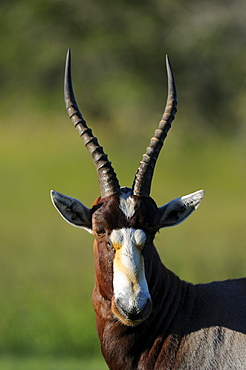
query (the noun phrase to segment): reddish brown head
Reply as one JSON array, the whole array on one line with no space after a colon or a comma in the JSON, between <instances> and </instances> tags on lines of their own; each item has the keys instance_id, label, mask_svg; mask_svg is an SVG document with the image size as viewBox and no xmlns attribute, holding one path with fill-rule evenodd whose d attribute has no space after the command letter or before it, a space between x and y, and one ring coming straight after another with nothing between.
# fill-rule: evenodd
<instances>
[{"instance_id":1,"label":"reddish brown head","mask_svg":"<svg viewBox=\"0 0 246 370\"><path fill-rule=\"evenodd\" d=\"M176 113L177 98L174 78L168 58L166 58L168 78L168 94L167 103L162 118L136 173L132 188L120 188L116 175L102 148L86 124L77 106L72 89L70 59L70 52L68 51L66 64L65 81L65 98L66 108L73 123L79 132L95 164L101 191L101 195L90 209L77 200L54 191L50 192L54 205L65 220L75 226L84 228L95 236L94 248L95 252L96 276L98 293L109 302L111 309L111 317L118 319L123 325L134 326L142 322L150 315L152 308L152 302L149 279L155 267L150 263L151 255L155 252L153 241L156 232L163 227L176 225L189 216L199 205L203 196L203 191L199 191L189 195L178 198L159 208L150 196L151 183L156 161L165 138Z\"/></svg>"}]
</instances>

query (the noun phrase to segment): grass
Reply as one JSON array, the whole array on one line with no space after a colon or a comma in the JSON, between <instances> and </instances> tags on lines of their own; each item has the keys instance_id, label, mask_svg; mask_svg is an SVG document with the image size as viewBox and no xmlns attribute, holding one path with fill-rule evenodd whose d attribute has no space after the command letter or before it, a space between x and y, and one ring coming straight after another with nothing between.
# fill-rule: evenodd
<instances>
[{"instance_id":1,"label":"grass","mask_svg":"<svg viewBox=\"0 0 246 370\"><path fill-rule=\"evenodd\" d=\"M54 209L49 198L51 188L76 197L89 206L98 195L99 190L93 165L77 135L69 125L66 118L57 116L44 123L43 117L27 117L26 121L15 127L13 118L6 118L6 128L1 131L2 144L0 149L1 193L0 306L0 369L78 369L103 369L99 345L95 325L95 318L91 302L94 274L92 244L92 237L85 231L74 228L64 222ZM233 141L207 138L202 144L185 145L174 133L169 139L158 162L152 188L152 195L160 206L174 198L202 188L206 191L205 199L196 214L179 227L162 230L156 239L156 245L164 263L182 278L195 283L244 276L246 268L244 241L245 237L244 196L246 181L245 165L246 159L245 145ZM98 127L100 140L104 145L123 185L130 185L148 139L135 145L130 141L125 142L115 133L107 138Z\"/></svg>"},{"instance_id":2,"label":"grass","mask_svg":"<svg viewBox=\"0 0 246 370\"><path fill-rule=\"evenodd\" d=\"M80 369L89 370L103 370L108 368L105 363L103 359L89 359L65 358L39 358L35 357L31 358L11 357L3 357L0 361L0 368L4 370L66 370L82 370Z\"/></svg>"}]
</instances>

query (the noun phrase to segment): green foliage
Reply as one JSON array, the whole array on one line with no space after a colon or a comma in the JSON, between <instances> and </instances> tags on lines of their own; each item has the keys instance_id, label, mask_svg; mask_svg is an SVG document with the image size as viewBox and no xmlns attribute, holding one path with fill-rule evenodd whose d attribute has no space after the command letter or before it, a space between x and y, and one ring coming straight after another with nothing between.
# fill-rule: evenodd
<instances>
[{"instance_id":1,"label":"green foliage","mask_svg":"<svg viewBox=\"0 0 246 370\"><path fill-rule=\"evenodd\" d=\"M92 359L62 358L39 358L35 357L31 358L11 357L4 357L0 359L0 368L6 370L68 370L79 370L83 369L88 370L103 370L108 368L105 363L102 359L98 359L90 358Z\"/></svg>"},{"instance_id":2,"label":"green foliage","mask_svg":"<svg viewBox=\"0 0 246 370\"><path fill-rule=\"evenodd\" d=\"M23 0L12 2L2 1L0 18L2 32L0 43L2 52L0 58L0 75L2 94L2 109L15 109L26 104L26 110L30 109L30 103L40 110L48 107L53 112L62 108L62 85L65 54L68 47L73 48L73 71L76 91L86 117L91 117L97 121L116 122L126 129L139 130L146 118L156 112L159 116L165 99L166 83L164 60L165 53L169 54L175 71L183 119L187 123L182 129L188 132L196 121L196 131L214 130L230 135L245 132L243 125L245 114L245 87L242 81L245 74L245 1L180 1L117 1L113 2L96 0L89 1L39 0L33 2ZM130 127L133 121L135 129Z\"/></svg>"}]
</instances>

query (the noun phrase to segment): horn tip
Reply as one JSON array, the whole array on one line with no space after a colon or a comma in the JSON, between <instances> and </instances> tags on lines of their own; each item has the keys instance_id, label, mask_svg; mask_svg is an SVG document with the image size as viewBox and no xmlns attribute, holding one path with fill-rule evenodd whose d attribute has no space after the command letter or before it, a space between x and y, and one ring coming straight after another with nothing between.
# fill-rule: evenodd
<instances>
[{"instance_id":1,"label":"horn tip","mask_svg":"<svg viewBox=\"0 0 246 370\"><path fill-rule=\"evenodd\" d=\"M171 74L172 74L172 69L170 60L168 55L166 53L166 64L167 72Z\"/></svg>"},{"instance_id":2,"label":"horn tip","mask_svg":"<svg viewBox=\"0 0 246 370\"><path fill-rule=\"evenodd\" d=\"M167 54L166 55L166 65L168 80L168 94L172 94L174 97L177 102L177 93L175 81L170 60Z\"/></svg>"},{"instance_id":3,"label":"horn tip","mask_svg":"<svg viewBox=\"0 0 246 370\"><path fill-rule=\"evenodd\" d=\"M74 98L72 86L71 75L71 50L72 49L68 48L66 58L65 66L64 85L64 97L66 108L66 109L69 108L72 99L73 102Z\"/></svg>"},{"instance_id":4,"label":"horn tip","mask_svg":"<svg viewBox=\"0 0 246 370\"><path fill-rule=\"evenodd\" d=\"M68 48L66 56L66 64L65 69L67 72L70 67L71 59L71 50L72 49Z\"/></svg>"}]
</instances>

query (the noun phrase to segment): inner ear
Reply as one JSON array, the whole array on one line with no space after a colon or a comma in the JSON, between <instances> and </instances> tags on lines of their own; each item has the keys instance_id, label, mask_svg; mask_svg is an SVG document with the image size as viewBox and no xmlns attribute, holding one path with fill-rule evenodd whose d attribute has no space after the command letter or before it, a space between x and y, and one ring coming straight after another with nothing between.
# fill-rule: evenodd
<instances>
[{"instance_id":1,"label":"inner ear","mask_svg":"<svg viewBox=\"0 0 246 370\"><path fill-rule=\"evenodd\" d=\"M74 198L64 195L58 192L51 190L51 196L52 202L55 207L60 214L66 221L74 226L84 228L91 233L92 233L91 210L78 200Z\"/></svg>"},{"instance_id":2,"label":"inner ear","mask_svg":"<svg viewBox=\"0 0 246 370\"><path fill-rule=\"evenodd\" d=\"M194 193L175 199L170 202L162 207L158 208L161 216L160 224L160 228L174 226L180 223L193 213L193 211L197 209L200 204L202 200L205 192L201 190Z\"/></svg>"}]
</instances>

